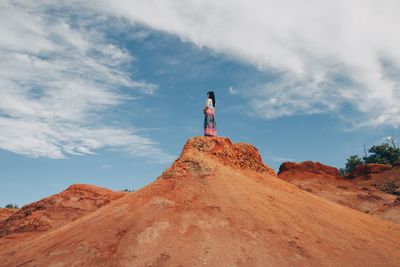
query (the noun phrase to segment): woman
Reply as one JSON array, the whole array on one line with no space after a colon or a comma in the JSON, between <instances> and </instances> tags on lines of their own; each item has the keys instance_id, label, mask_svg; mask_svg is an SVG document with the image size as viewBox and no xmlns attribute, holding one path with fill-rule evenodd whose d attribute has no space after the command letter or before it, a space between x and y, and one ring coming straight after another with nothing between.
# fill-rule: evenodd
<instances>
[{"instance_id":1,"label":"woman","mask_svg":"<svg viewBox=\"0 0 400 267\"><path fill-rule=\"evenodd\" d=\"M206 104L203 111L205 116L204 121L204 136L216 136L216 132L215 111L215 106L216 102L215 99L215 95L213 91L209 91L208 93L207 91L207 99Z\"/></svg>"}]
</instances>

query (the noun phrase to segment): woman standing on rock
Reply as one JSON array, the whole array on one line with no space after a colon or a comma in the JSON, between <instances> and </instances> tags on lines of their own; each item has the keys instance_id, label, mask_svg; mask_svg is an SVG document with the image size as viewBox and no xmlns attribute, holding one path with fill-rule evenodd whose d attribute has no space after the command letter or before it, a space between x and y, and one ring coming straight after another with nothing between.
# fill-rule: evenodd
<instances>
[{"instance_id":1,"label":"woman standing on rock","mask_svg":"<svg viewBox=\"0 0 400 267\"><path fill-rule=\"evenodd\" d=\"M213 91L209 91L208 93L207 91L207 99L206 104L203 111L205 116L204 121L204 136L216 136L216 132L215 111L215 103L216 105L215 95Z\"/></svg>"}]
</instances>

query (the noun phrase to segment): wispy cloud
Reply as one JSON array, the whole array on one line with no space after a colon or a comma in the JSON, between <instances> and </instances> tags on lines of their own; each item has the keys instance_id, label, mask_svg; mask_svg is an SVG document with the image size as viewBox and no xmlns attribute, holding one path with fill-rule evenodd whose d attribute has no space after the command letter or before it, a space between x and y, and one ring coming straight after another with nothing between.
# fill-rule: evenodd
<instances>
[{"instance_id":1,"label":"wispy cloud","mask_svg":"<svg viewBox=\"0 0 400 267\"><path fill-rule=\"evenodd\" d=\"M171 155L162 151L157 143L137 133L136 129L108 125L103 118L107 111L132 98L126 92L134 90L138 93L152 95L157 89L157 85L132 79L126 67L135 57L116 44L111 42L93 25L103 19L97 14L86 15L87 10L70 10L58 2L59 6L44 2L5 1L0 2L0 148L34 157L64 158L71 154L82 155L92 154L100 148L108 148L122 150L137 156L145 156L161 161L171 161ZM57 8L63 10L59 14Z\"/></svg>"},{"instance_id":2,"label":"wispy cloud","mask_svg":"<svg viewBox=\"0 0 400 267\"><path fill-rule=\"evenodd\" d=\"M102 169L108 169L112 168L112 165L108 164L104 164L99 167Z\"/></svg>"},{"instance_id":3,"label":"wispy cloud","mask_svg":"<svg viewBox=\"0 0 400 267\"><path fill-rule=\"evenodd\" d=\"M400 23L400 18L397 13L400 8L400 2L396 0L389 0L384 3L372 0L306 1L288 0L284 1L262 0L180 1L182 0L160 1L153 0L141 1L114 0L101 2L97 7L107 14L124 17L135 23L143 23L155 29L178 35L182 40L192 42L201 47L205 46L253 65L263 71L273 71L279 78L254 89L250 101L255 112L264 118L273 118L298 114L337 113L340 118L346 118L345 109L350 106L356 112L349 122L358 127L387 125L400 127L400 86L399 82L400 66L400 37L395 33Z\"/></svg>"},{"instance_id":4,"label":"wispy cloud","mask_svg":"<svg viewBox=\"0 0 400 267\"><path fill-rule=\"evenodd\" d=\"M232 95L236 95L238 93L237 89L233 88L235 87L230 86L228 89L229 94Z\"/></svg>"},{"instance_id":5,"label":"wispy cloud","mask_svg":"<svg viewBox=\"0 0 400 267\"><path fill-rule=\"evenodd\" d=\"M291 162L296 161L290 158L281 157L273 156L269 156L265 159L268 161L271 161L276 163Z\"/></svg>"}]
</instances>

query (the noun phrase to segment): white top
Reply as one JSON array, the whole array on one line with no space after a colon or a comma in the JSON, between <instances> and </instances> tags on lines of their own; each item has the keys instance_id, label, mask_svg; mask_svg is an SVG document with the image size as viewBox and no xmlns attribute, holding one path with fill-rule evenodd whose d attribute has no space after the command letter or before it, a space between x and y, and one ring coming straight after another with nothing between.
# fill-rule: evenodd
<instances>
[{"instance_id":1,"label":"white top","mask_svg":"<svg viewBox=\"0 0 400 267\"><path fill-rule=\"evenodd\" d=\"M212 99L208 98L206 102L206 107L208 107L214 109L215 109L212 103Z\"/></svg>"}]
</instances>

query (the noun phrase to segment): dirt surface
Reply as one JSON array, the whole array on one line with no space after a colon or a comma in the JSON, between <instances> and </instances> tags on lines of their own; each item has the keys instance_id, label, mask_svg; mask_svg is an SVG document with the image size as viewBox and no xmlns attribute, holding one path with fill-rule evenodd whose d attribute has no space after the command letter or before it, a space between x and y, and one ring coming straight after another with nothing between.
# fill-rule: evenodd
<instances>
[{"instance_id":1,"label":"dirt surface","mask_svg":"<svg viewBox=\"0 0 400 267\"><path fill-rule=\"evenodd\" d=\"M37 232L46 231L60 227L98 209L114 200L127 194L124 192L115 192L108 189L92 185L78 184L70 186L62 192L48 197L22 207L4 220L0 222L0 237L18 233L29 232Z\"/></svg>"},{"instance_id":2,"label":"dirt surface","mask_svg":"<svg viewBox=\"0 0 400 267\"><path fill-rule=\"evenodd\" d=\"M14 213L18 211L18 209L1 208L0 209L0 224L10 216Z\"/></svg>"},{"instance_id":3,"label":"dirt surface","mask_svg":"<svg viewBox=\"0 0 400 267\"><path fill-rule=\"evenodd\" d=\"M372 163L368 164L362 164L355 167L353 171L349 176L350 176L350 178L364 177L368 175L374 174L378 174L383 172L392 168L392 166L388 164L377 164Z\"/></svg>"},{"instance_id":4,"label":"dirt surface","mask_svg":"<svg viewBox=\"0 0 400 267\"><path fill-rule=\"evenodd\" d=\"M338 170L333 167L327 166L317 162L307 162L297 163L289 162L282 164L278 174L279 178L289 182L304 190L337 203L360 211L366 213L375 215L395 222L400 223L400 202L397 196L384 191L373 185L379 177L382 177L382 173L388 169L386 165L372 164L363 168L359 168L354 172L375 176L373 184L371 178L367 179L370 183L365 183L366 179L364 176L357 179L347 179L340 176Z\"/></svg>"},{"instance_id":5,"label":"dirt surface","mask_svg":"<svg viewBox=\"0 0 400 267\"><path fill-rule=\"evenodd\" d=\"M400 163L395 165L388 168L384 168L380 171L372 172L360 172L362 173L355 172L351 175L355 178L351 179L355 183L362 185L369 185L384 189L385 185L391 186L389 185L392 184L396 187L389 193L394 193L395 195L397 191L400 198ZM368 169L369 164L363 165L358 168L364 169ZM389 164L385 166L390 166Z\"/></svg>"},{"instance_id":6,"label":"dirt surface","mask_svg":"<svg viewBox=\"0 0 400 267\"><path fill-rule=\"evenodd\" d=\"M254 147L244 144L231 144L229 139L218 137L195 137L188 140L180 157L156 180L150 184L74 221L29 240L13 242L0 251L1 266L205 266L367 266L400 266L400 225L335 203L300 189L276 176L272 169L264 165L258 152Z\"/></svg>"},{"instance_id":7,"label":"dirt surface","mask_svg":"<svg viewBox=\"0 0 400 267\"><path fill-rule=\"evenodd\" d=\"M282 164L281 165L279 169L279 175L291 173L307 173L320 174L324 176L330 176L328 177L338 178L340 177L339 170L336 168L319 163L319 162L306 161L301 163L293 162L286 162Z\"/></svg>"}]
</instances>

